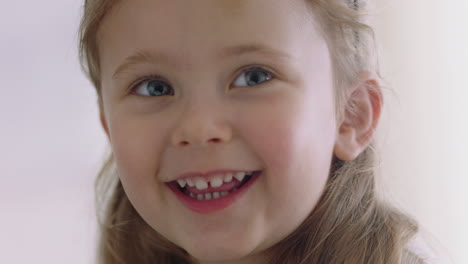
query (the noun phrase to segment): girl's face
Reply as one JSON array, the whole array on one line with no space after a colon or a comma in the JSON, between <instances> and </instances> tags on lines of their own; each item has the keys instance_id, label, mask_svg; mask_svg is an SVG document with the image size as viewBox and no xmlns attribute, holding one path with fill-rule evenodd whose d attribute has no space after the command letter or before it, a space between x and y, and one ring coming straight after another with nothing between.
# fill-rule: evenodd
<instances>
[{"instance_id":1,"label":"girl's face","mask_svg":"<svg viewBox=\"0 0 468 264\"><path fill-rule=\"evenodd\" d=\"M295 230L312 211L324 189L331 163L336 131L332 81L331 63L326 43L318 31L304 1L240 0L167 1L157 0L121 1L102 22L98 36L102 75L102 121L111 143L120 179L131 203L147 223L166 238L183 248L202 262L230 261L258 263L270 247ZM222 185L210 174L204 179L210 181L207 190L204 182L197 177L189 177L199 186L180 188L176 181L186 173L218 171L262 171L258 176L244 178L242 185L235 179ZM219 179L229 181L227 173ZM211 200L205 200L209 190ZM200 193L204 200L197 200Z\"/></svg>"}]
</instances>

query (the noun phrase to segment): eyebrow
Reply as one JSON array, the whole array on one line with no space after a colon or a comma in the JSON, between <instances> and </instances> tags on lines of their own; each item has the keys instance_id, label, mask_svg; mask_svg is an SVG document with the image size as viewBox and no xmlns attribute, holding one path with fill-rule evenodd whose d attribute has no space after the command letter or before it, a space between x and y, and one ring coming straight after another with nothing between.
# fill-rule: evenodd
<instances>
[{"instance_id":1,"label":"eyebrow","mask_svg":"<svg viewBox=\"0 0 468 264\"><path fill-rule=\"evenodd\" d=\"M134 66L140 64L165 64L173 66L175 68L177 68L177 64L172 61L168 55L154 51L144 50L138 50L132 55L126 58L123 62L115 71L113 75L114 79L118 78L121 74L129 69ZM238 56L253 53L259 53L264 55L268 57L276 58L282 60L290 60L291 56L288 54L268 46L261 44L243 44L245 45L232 46L225 48L214 57L219 59Z\"/></svg>"}]
</instances>

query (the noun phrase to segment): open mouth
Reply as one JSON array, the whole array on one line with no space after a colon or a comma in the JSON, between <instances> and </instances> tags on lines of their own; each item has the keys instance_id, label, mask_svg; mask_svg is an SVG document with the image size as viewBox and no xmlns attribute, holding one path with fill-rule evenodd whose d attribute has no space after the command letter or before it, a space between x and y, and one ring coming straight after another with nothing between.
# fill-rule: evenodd
<instances>
[{"instance_id":1,"label":"open mouth","mask_svg":"<svg viewBox=\"0 0 468 264\"><path fill-rule=\"evenodd\" d=\"M240 191L250 184L256 178L260 175L262 171L254 171L249 173L246 173L240 177L235 177L237 176L222 179L217 182L212 181L207 183L192 182L188 183L184 181L182 184L176 181L169 182L168 184L171 189L186 197L195 201L200 201L217 200L235 193Z\"/></svg>"}]
</instances>

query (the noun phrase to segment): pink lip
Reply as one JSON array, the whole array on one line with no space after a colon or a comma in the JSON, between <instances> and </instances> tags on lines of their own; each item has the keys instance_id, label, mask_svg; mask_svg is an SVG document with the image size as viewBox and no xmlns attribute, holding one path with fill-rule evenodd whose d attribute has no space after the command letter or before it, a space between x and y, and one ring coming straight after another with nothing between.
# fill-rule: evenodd
<instances>
[{"instance_id":1,"label":"pink lip","mask_svg":"<svg viewBox=\"0 0 468 264\"><path fill-rule=\"evenodd\" d=\"M178 199L189 209L198 213L205 214L213 213L221 210L228 207L232 204L244 194L253 184L258 178L261 175L262 171L258 171L253 174L252 178L239 189L223 197L217 199L207 200L198 200L191 197L181 192L179 186L175 184L166 183L169 189L173 191Z\"/></svg>"}]
</instances>

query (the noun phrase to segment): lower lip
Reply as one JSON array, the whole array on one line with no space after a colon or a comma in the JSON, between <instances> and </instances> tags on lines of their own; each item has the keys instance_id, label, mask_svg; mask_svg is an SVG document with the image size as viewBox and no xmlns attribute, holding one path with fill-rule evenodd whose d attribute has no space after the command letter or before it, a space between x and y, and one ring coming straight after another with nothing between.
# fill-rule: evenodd
<instances>
[{"instance_id":1,"label":"lower lip","mask_svg":"<svg viewBox=\"0 0 468 264\"><path fill-rule=\"evenodd\" d=\"M244 194L253 184L258 178L261 175L262 171L254 173L249 181L245 183L242 187L235 191L223 197L217 199L207 200L198 200L191 197L181 192L178 186L174 186L170 184L166 184L176 195L182 202L187 208L198 213L205 214L213 213L221 210L226 208L232 204Z\"/></svg>"}]
</instances>

